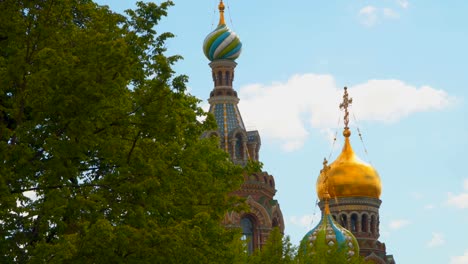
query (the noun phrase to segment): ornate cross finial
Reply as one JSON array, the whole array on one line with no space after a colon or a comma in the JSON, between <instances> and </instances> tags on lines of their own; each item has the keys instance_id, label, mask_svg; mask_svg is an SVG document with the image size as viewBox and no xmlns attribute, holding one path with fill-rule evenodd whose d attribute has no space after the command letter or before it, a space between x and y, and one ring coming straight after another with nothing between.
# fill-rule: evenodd
<instances>
[{"instance_id":1,"label":"ornate cross finial","mask_svg":"<svg viewBox=\"0 0 468 264\"><path fill-rule=\"evenodd\" d=\"M223 0L220 0L220 2L218 6L219 12L220 12L220 16L219 25L224 25L225 23L224 14L225 6L223 2Z\"/></svg>"},{"instance_id":2,"label":"ornate cross finial","mask_svg":"<svg viewBox=\"0 0 468 264\"><path fill-rule=\"evenodd\" d=\"M323 165L323 167L321 171L320 170L321 175L323 172L324 177L324 181L323 179L324 184L324 188L325 188L324 192L325 196L329 196L328 189L328 176L327 174L328 172L331 168L332 167L328 165L328 162L326 158L324 158Z\"/></svg>"},{"instance_id":3,"label":"ornate cross finial","mask_svg":"<svg viewBox=\"0 0 468 264\"><path fill-rule=\"evenodd\" d=\"M349 128L349 113L348 108L352 103L352 98L349 98L347 90L347 87L344 87L344 89L343 102L339 105L340 109L345 111L344 122L345 126L345 130L348 130Z\"/></svg>"},{"instance_id":4,"label":"ornate cross finial","mask_svg":"<svg viewBox=\"0 0 468 264\"><path fill-rule=\"evenodd\" d=\"M323 179L324 185L323 183L324 189L325 187L323 198L324 196L324 201L325 205L324 209L325 209L324 213L328 215L330 212L328 201L330 198L330 196L328 190L328 176L327 174L328 172L331 168L332 167L328 165L328 162L326 158L324 158L323 165L323 169L319 172L323 173L324 181Z\"/></svg>"},{"instance_id":5,"label":"ornate cross finial","mask_svg":"<svg viewBox=\"0 0 468 264\"><path fill-rule=\"evenodd\" d=\"M323 164L323 168L320 172L325 174L326 176L326 174L329 170L329 169L332 167L328 165L328 162L326 158L324 158Z\"/></svg>"}]
</instances>

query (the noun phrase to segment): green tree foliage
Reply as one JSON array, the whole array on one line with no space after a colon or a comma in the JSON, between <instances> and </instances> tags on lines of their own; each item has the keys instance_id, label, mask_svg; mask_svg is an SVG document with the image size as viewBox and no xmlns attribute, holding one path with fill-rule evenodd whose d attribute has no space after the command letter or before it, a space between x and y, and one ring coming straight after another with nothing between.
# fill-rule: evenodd
<instances>
[{"instance_id":1,"label":"green tree foliage","mask_svg":"<svg viewBox=\"0 0 468 264\"><path fill-rule=\"evenodd\" d=\"M281 234L278 228L272 230L266 243L261 250L257 250L251 255L248 254L245 241L241 241L240 236L232 248L236 257L223 263L246 264L262 264L266 263L273 264L371 264L372 262L365 261L363 257L356 255L350 257L345 250L343 250L336 246L323 245L313 249L303 243L298 247L292 245L288 237Z\"/></svg>"},{"instance_id":2,"label":"green tree foliage","mask_svg":"<svg viewBox=\"0 0 468 264\"><path fill-rule=\"evenodd\" d=\"M165 55L165 42L173 34L156 32L156 26L173 2L153 3L138 3L137 10L128 10L126 16L115 13L88 0L2 0L0 4L0 145L0 263L225 263L225 259L233 259L235 252L231 243L236 236L235 232L223 228L220 224L225 212L238 204L238 200L227 194L239 187L242 180L240 168L233 165L214 140L200 140L201 132L214 129L215 123L210 116L202 123L196 120L205 114L197 105L199 100L187 94L185 88L186 76L176 76L171 67L180 57Z\"/></svg>"},{"instance_id":3,"label":"green tree foliage","mask_svg":"<svg viewBox=\"0 0 468 264\"><path fill-rule=\"evenodd\" d=\"M271 232L266 243L261 250L256 251L253 255L249 257L248 264L261 264L265 263L278 264L290 264L295 263L294 259L296 251L290 242L289 237L285 237L281 234L280 230L276 227Z\"/></svg>"},{"instance_id":4,"label":"green tree foliage","mask_svg":"<svg viewBox=\"0 0 468 264\"><path fill-rule=\"evenodd\" d=\"M365 261L364 258L356 254L351 257L348 254L347 250L345 250L336 245L331 247L327 245L319 245L311 249L307 244L303 242L297 251L297 254L295 260L297 264L369 264L369 262Z\"/></svg>"}]
</instances>

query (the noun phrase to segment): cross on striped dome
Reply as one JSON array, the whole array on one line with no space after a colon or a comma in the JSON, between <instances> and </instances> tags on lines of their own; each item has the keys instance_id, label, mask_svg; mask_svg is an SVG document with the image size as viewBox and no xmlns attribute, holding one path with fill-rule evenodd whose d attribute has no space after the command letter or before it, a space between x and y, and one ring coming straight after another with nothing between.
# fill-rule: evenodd
<instances>
[{"instance_id":1,"label":"cross on striped dome","mask_svg":"<svg viewBox=\"0 0 468 264\"><path fill-rule=\"evenodd\" d=\"M223 59L234 60L238 58L241 52L242 47L242 43L236 33L230 30L225 23L224 16L224 5L222 1L221 1L219 6L220 18L219 24L216 29L207 36L204 41L203 46L203 50L205 55L210 61L219 60Z\"/></svg>"}]
</instances>

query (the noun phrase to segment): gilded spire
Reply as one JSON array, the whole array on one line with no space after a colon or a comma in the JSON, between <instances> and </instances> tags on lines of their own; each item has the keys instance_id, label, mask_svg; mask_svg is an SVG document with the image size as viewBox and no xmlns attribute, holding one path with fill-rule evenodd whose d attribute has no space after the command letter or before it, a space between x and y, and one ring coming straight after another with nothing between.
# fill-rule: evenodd
<instances>
[{"instance_id":1,"label":"gilded spire","mask_svg":"<svg viewBox=\"0 0 468 264\"><path fill-rule=\"evenodd\" d=\"M343 102L339 105L340 109L345 111L344 121L345 127L343 133L344 136L348 138L351 134L350 130L349 129L349 113L348 109L349 107L352 103L352 98L349 98L348 92L347 91L347 87L344 87L344 89Z\"/></svg>"},{"instance_id":2,"label":"gilded spire","mask_svg":"<svg viewBox=\"0 0 468 264\"><path fill-rule=\"evenodd\" d=\"M225 8L224 4L222 0L220 0L220 2L218 6L220 14L220 18L218 26L220 25L224 25L225 24L224 13Z\"/></svg>"},{"instance_id":3,"label":"gilded spire","mask_svg":"<svg viewBox=\"0 0 468 264\"><path fill-rule=\"evenodd\" d=\"M328 165L328 162L326 158L324 158L323 165L323 169L319 172L322 174L323 172L324 178L323 182L324 184L324 192L323 196L325 205L325 209L324 211L326 215L330 214L329 204L328 201L330 197L328 190L328 178L327 174L331 167L331 166Z\"/></svg>"}]
</instances>

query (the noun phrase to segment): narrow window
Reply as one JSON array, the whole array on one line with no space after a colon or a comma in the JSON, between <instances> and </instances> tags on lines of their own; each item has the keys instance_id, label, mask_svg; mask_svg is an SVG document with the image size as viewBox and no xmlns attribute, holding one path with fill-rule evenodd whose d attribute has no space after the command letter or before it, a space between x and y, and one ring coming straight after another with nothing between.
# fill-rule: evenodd
<instances>
[{"instance_id":1,"label":"narrow window","mask_svg":"<svg viewBox=\"0 0 468 264\"><path fill-rule=\"evenodd\" d=\"M351 231L353 232L357 232L357 226L358 218L357 214L352 214L351 217Z\"/></svg>"},{"instance_id":2,"label":"narrow window","mask_svg":"<svg viewBox=\"0 0 468 264\"><path fill-rule=\"evenodd\" d=\"M242 236L242 240L246 242L247 246L247 251L249 255L253 253L254 247L253 241L254 237L254 227L253 223L250 218L246 217L245 217L241 219Z\"/></svg>"},{"instance_id":3,"label":"narrow window","mask_svg":"<svg viewBox=\"0 0 468 264\"><path fill-rule=\"evenodd\" d=\"M278 221L277 217L276 219L275 217L272 222L272 227L278 227L279 226Z\"/></svg>"},{"instance_id":4,"label":"narrow window","mask_svg":"<svg viewBox=\"0 0 468 264\"><path fill-rule=\"evenodd\" d=\"M236 137L235 151L235 155L236 159L240 160L243 159L243 145L242 138L240 134L237 134Z\"/></svg>"},{"instance_id":5,"label":"narrow window","mask_svg":"<svg viewBox=\"0 0 468 264\"><path fill-rule=\"evenodd\" d=\"M219 85L223 85L222 78L223 80L222 76L222 72L220 70L218 73L218 77L217 80L218 78L218 83Z\"/></svg>"},{"instance_id":6,"label":"narrow window","mask_svg":"<svg viewBox=\"0 0 468 264\"><path fill-rule=\"evenodd\" d=\"M226 74L226 82L225 80L226 84L226 85L230 85L230 72L227 71Z\"/></svg>"},{"instance_id":7,"label":"narrow window","mask_svg":"<svg viewBox=\"0 0 468 264\"><path fill-rule=\"evenodd\" d=\"M368 216L367 214L363 214L362 216L361 229L362 232L368 232Z\"/></svg>"},{"instance_id":8,"label":"narrow window","mask_svg":"<svg viewBox=\"0 0 468 264\"><path fill-rule=\"evenodd\" d=\"M348 228L347 225L348 224L347 220L347 216L343 214L340 216L340 223L342 227L347 228Z\"/></svg>"}]
</instances>

